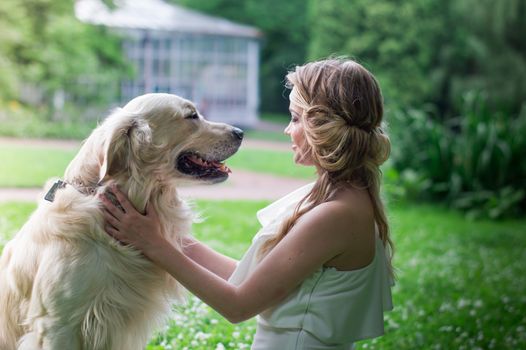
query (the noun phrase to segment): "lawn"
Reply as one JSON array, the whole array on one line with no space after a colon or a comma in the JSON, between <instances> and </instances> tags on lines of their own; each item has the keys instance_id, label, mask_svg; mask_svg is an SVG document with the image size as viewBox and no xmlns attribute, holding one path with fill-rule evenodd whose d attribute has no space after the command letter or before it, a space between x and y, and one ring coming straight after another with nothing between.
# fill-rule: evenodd
<instances>
[{"instance_id":1,"label":"lawn","mask_svg":"<svg viewBox=\"0 0 526 350\"><path fill-rule=\"evenodd\" d=\"M390 215L396 247L395 262L398 278L394 291L395 310L387 314L386 321L387 334L379 339L359 343L359 349L526 349L526 266L526 220L497 222L485 221L469 222L460 214L434 206L407 204L395 202L390 205ZM151 340L148 350L179 349L199 350L222 349L248 349L255 329L254 320L232 326L199 300L191 298L188 305L176 307L172 322ZM254 213L267 202L225 201L197 201L197 208L207 220L195 226L195 235L223 253L240 258L258 228ZM22 203L0 203L0 247L20 227L34 208L34 204Z\"/></svg>"},{"instance_id":2,"label":"lawn","mask_svg":"<svg viewBox=\"0 0 526 350\"><path fill-rule=\"evenodd\" d=\"M0 187L40 187L51 177L62 177L67 165L76 154L77 150L67 150L56 147L46 146L16 145L0 144L0 158L2 162L2 168L7 170L0 172ZM292 160L292 152L267 150L242 149L226 162L233 171L239 169L283 176L305 178L314 178L314 168L295 166Z\"/></svg>"},{"instance_id":3,"label":"lawn","mask_svg":"<svg viewBox=\"0 0 526 350\"><path fill-rule=\"evenodd\" d=\"M0 172L0 187L41 187L50 177L62 177L68 164L76 154L76 150L66 150L54 147L25 146L0 144L0 158L2 161L2 169L6 169Z\"/></svg>"}]
</instances>

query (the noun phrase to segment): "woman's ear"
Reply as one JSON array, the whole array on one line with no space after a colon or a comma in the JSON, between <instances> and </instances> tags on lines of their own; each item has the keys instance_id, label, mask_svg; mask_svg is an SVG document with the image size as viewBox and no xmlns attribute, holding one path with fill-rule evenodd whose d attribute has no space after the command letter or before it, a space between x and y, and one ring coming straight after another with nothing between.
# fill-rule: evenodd
<instances>
[{"instance_id":1,"label":"woman's ear","mask_svg":"<svg viewBox=\"0 0 526 350\"><path fill-rule=\"evenodd\" d=\"M107 124L106 135L103 146L103 159L99 174L99 183L104 181L120 172L124 172L140 161L140 153L141 149L151 142L151 130L148 124L142 116L119 109L107 118L103 125Z\"/></svg>"}]
</instances>

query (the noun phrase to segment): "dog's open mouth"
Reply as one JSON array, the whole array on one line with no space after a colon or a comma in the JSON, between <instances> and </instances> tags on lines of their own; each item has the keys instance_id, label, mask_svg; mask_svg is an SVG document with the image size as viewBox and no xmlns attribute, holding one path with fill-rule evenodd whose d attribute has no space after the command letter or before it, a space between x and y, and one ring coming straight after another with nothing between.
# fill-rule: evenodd
<instances>
[{"instance_id":1,"label":"dog's open mouth","mask_svg":"<svg viewBox=\"0 0 526 350\"><path fill-rule=\"evenodd\" d=\"M209 180L215 182L219 182L226 179L231 171L224 163L224 159L218 160L209 160L204 158L198 154L190 151L189 153L185 153L179 156L177 162L177 169L184 174L203 180Z\"/></svg>"}]
</instances>

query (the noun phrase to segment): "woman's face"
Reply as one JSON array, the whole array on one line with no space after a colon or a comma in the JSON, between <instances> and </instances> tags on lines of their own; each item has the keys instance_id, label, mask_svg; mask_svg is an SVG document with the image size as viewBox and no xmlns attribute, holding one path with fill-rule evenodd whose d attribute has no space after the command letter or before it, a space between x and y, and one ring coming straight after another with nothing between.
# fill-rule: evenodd
<instances>
[{"instance_id":1,"label":"woman's face","mask_svg":"<svg viewBox=\"0 0 526 350\"><path fill-rule=\"evenodd\" d=\"M305 139L302 118L303 109L296 104L291 100L289 107L291 118L289 125L285 128L284 133L290 136L292 141L292 149L294 153L294 160L296 164L306 165L307 166L314 165L311 158L310 158L309 154L304 154L303 151L306 148L305 145L306 140Z\"/></svg>"}]
</instances>

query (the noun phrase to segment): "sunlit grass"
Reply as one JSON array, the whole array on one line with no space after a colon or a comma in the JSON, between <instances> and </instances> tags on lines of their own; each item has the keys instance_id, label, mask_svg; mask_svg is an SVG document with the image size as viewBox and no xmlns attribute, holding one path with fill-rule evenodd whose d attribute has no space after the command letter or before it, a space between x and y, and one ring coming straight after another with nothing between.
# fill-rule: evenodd
<instances>
[{"instance_id":1,"label":"sunlit grass","mask_svg":"<svg viewBox=\"0 0 526 350\"><path fill-rule=\"evenodd\" d=\"M389 206L396 249L395 262L398 278L394 291L395 310L386 315L386 335L378 339L359 343L358 349L515 349L526 348L526 266L526 220L495 222L487 221L469 222L461 215L435 206L394 203ZM150 342L148 350L180 349L199 350L248 348L255 330L254 320L232 326L215 312L195 298L191 298L189 305L177 307L170 324ZM248 247L259 226L254 213L268 202L233 201L198 201L197 206L207 221L194 226L195 235L221 252L239 258ZM4 244L24 222L35 206L27 203L0 203L0 245Z\"/></svg>"},{"instance_id":2,"label":"sunlit grass","mask_svg":"<svg viewBox=\"0 0 526 350\"><path fill-rule=\"evenodd\" d=\"M0 157L2 164L2 171L0 171L0 187L41 187L50 177L62 177L66 167L77 152L74 150L67 150L56 147L30 146L0 144Z\"/></svg>"},{"instance_id":3,"label":"sunlit grass","mask_svg":"<svg viewBox=\"0 0 526 350\"><path fill-rule=\"evenodd\" d=\"M300 166L293 163L293 153L285 151L264 150L246 149L242 149L226 162L233 170L237 169L248 170L263 173L295 178L314 179L315 177L315 169L311 167Z\"/></svg>"},{"instance_id":4,"label":"sunlit grass","mask_svg":"<svg viewBox=\"0 0 526 350\"><path fill-rule=\"evenodd\" d=\"M0 158L2 162L2 171L0 171L0 187L41 187L50 177L62 177L68 164L76 154L77 150L67 150L54 146L45 146L0 144ZM234 170L239 169L282 176L305 178L314 178L314 170L310 167L304 167L295 165L292 160L292 152L268 150L242 149L226 163Z\"/></svg>"},{"instance_id":5,"label":"sunlit grass","mask_svg":"<svg viewBox=\"0 0 526 350\"><path fill-rule=\"evenodd\" d=\"M290 136L289 136L285 134L281 131L276 131L256 130L246 130L245 133L246 137L252 139L271 141L277 141L281 142L286 143L290 142ZM285 128L286 124L285 126L282 128Z\"/></svg>"}]
</instances>

